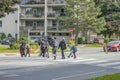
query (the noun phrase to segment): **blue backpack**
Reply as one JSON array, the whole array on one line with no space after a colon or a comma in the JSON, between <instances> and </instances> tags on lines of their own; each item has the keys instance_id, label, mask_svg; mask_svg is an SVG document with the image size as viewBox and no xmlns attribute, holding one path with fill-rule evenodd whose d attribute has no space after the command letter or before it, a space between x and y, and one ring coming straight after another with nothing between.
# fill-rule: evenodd
<instances>
[{"instance_id":1,"label":"blue backpack","mask_svg":"<svg viewBox=\"0 0 120 80\"><path fill-rule=\"evenodd\" d=\"M77 52L77 49L75 45L74 48L74 52Z\"/></svg>"}]
</instances>

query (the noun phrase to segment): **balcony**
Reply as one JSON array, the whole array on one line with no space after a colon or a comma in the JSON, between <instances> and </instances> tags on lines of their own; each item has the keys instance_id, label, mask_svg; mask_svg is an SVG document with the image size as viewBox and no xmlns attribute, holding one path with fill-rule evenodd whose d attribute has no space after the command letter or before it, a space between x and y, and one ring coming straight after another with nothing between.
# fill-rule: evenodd
<instances>
[{"instance_id":1,"label":"balcony","mask_svg":"<svg viewBox=\"0 0 120 80\"><path fill-rule=\"evenodd\" d=\"M39 15L41 14L27 14L21 13L20 15L20 19L33 20L44 20L44 14Z\"/></svg>"},{"instance_id":2,"label":"balcony","mask_svg":"<svg viewBox=\"0 0 120 80\"><path fill-rule=\"evenodd\" d=\"M66 0L55 0L53 1L48 1L48 6L64 6L66 2L64 1Z\"/></svg>"},{"instance_id":3,"label":"balcony","mask_svg":"<svg viewBox=\"0 0 120 80\"><path fill-rule=\"evenodd\" d=\"M30 30L34 30L32 31L37 30L44 30L44 26L39 26L35 27L33 26L29 26L21 25L20 28L21 31L26 30L27 32L28 28Z\"/></svg>"},{"instance_id":4,"label":"balcony","mask_svg":"<svg viewBox=\"0 0 120 80\"><path fill-rule=\"evenodd\" d=\"M27 1L22 1L21 7L44 7L45 2L43 1L45 0L40 1L42 0L29 0Z\"/></svg>"},{"instance_id":5,"label":"balcony","mask_svg":"<svg viewBox=\"0 0 120 80\"><path fill-rule=\"evenodd\" d=\"M48 12L47 16L49 20L50 19L56 19L56 17L60 15L60 14L54 11L52 12Z\"/></svg>"}]
</instances>

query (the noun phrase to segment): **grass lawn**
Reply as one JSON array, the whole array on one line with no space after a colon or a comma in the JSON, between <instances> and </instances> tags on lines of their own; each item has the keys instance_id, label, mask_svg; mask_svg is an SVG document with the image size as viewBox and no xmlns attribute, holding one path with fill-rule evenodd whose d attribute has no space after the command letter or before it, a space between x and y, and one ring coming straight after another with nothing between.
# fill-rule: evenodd
<instances>
[{"instance_id":1,"label":"grass lawn","mask_svg":"<svg viewBox=\"0 0 120 80\"><path fill-rule=\"evenodd\" d=\"M13 50L8 47L10 46L1 46L0 44L0 53L19 53L19 49L15 49ZM39 53L40 52L39 48L34 48L36 49L33 49L32 53ZM49 52L52 52L52 48L51 49L50 47ZM60 48L59 50L58 48L57 52L61 52ZM65 49L65 52L69 52L68 48L66 51Z\"/></svg>"},{"instance_id":2,"label":"grass lawn","mask_svg":"<svg viewBox=\"0 0 120 80\"><path fill-rule=\"evenodd\" d=\"M102 47L102 45L98 44L86 44L86 47Z\"/></svg>"},{"instance_id":3,"label":"grass lawn","mask_svg":"<svg viewBox=\"0 0 120 80\"><path fill-rule=\"evenodd\" d=\"M0 53L7 53L5 52L10 53L20 52L19 51L19 49L12 50L8 47L10 46L0 46Z\"/></svg>"},{"instance_id":4,"label":"grass lawn","mask_svg":"<svg viewBox=\"0 0 120 80\"><path fill-rule=\"evenodd\" d=\"M116 74L107 75L95 78L89 79L87 80L120 80L120 73L116 73Z\"/></svg>"}]
</instances>

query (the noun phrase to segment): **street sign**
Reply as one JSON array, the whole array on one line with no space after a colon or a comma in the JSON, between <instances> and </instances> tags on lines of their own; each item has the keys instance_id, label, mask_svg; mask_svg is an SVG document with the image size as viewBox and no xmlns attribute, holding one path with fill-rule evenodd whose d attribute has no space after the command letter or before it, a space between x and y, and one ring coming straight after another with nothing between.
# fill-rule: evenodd
<instances>
[{"instance_id":1,"label":"street sign","mask_svg":"<svg viewBox=\"0 0 120 80\"><path fill-rule=\"evenodd\" d=\"M69 31L72 32L74 31L73 28L70 28Z\"/></svg>"}]
</instances>

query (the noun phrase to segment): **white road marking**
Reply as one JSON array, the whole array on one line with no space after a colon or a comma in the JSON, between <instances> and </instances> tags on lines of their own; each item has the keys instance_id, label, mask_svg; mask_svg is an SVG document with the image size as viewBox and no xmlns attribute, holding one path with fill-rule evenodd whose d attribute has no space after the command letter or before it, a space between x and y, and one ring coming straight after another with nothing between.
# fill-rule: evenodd
<instances>
[{"instance_id":1,"label":"white road marking","mask_svg":"<svg viewBox=\"0 0 120 80\"><path fill-rule=\"evenodd\" d=\"M108 71L106 70L101 70L97 71L91 72L78 74L67 76L62 77L51 79L54 80L60 80L69 78L78 77L79 76L92 74L103 72Z\"/></svg>"},{"instance_id":2,"label":"white road marking","mask_svg":"<svg viewBox=\"0 0 120 80\"><path fill-rule=\"evenodd\" d=\"M93 61L87 62L84 63L91 64L96 64L104 62L109 62L106 60L97 60Z\"/></svg>"},{"instance_id":3,"label":"white road marking","mask_svg":"<svg viewBox=\"0 0 120 80\"><path fill-rule=\"evenodd\" d=\"M92 61L96 59L91 58L89 59L83 59L70 61L71 62L77 62L88 61Z\"/></svg>"},{"instance_id":4,"label":"white road marking","mask_svg":"<svg viewBox=\"0 0 120 80\"><path fill-rule=\"evenodd\" d=\"M21 75L13 74L9 74L11 75L6 75L3 77L17 77Z\"/></svg>"}]
</instances>

